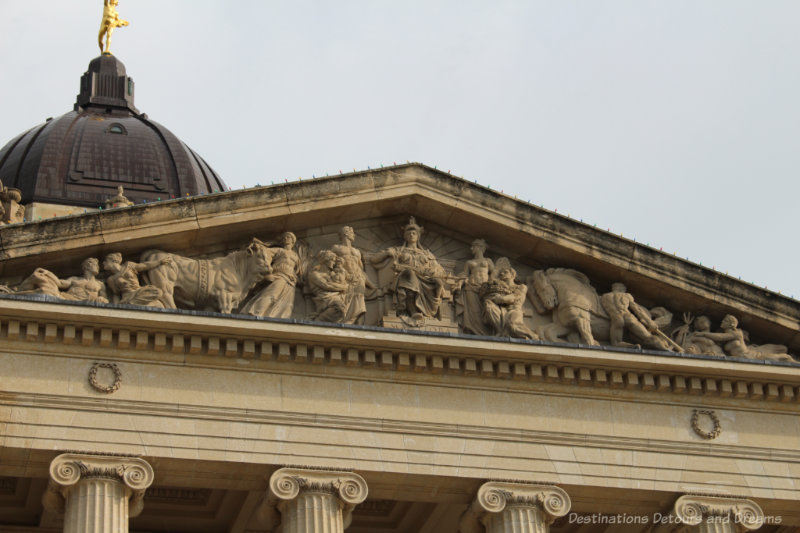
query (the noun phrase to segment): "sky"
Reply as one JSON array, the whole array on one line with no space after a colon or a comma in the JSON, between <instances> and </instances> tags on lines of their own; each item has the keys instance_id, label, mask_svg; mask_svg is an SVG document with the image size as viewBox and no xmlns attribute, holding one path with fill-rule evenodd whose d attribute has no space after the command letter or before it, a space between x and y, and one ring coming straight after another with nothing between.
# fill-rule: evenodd
<instances>
[{"instance_id":1,"label":"sky","mask_svg":"<svg viewBox=\"0 0 800 533\"><path fill-rule=\"evenodd\" d=\"M205 158L233 189L411 161L421 162L723 272L759 286L800 299L795 215L800 193L800 3L795 0L746 1L738 0L582 0L352 0L326 1L120 0L119 13L131 26L115 30L111 48L136 83L136 107L164 125ZM102 12L101 0L0 0L0 146L28 128L73 109L81 74L99 51L96 39Z\"/></svg>"}]
</instances>

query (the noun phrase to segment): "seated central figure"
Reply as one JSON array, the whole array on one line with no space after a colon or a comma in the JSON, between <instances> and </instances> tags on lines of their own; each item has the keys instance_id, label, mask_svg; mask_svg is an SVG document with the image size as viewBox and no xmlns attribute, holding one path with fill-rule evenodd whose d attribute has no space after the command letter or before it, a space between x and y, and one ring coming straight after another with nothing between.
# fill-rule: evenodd
<instances>
[{"instance_id":1,"label":"seated central figure","mask_svg":"<svg viewBox=\"0 0 800 533\"><path fill-rule=\"evenodd\" d=\"M423 228L416 224L414 217L410 217L409 223L404 227L404 246L387 248L371 256L369 260L375 265L384 266L390 258L395 275L390 288L394 294L394 305L398 316L408 316L417 322L429 318L440 318L439 312L444 288L445 271L431 252L421 247L419 243Z\"/></svg>"}]
</instances>

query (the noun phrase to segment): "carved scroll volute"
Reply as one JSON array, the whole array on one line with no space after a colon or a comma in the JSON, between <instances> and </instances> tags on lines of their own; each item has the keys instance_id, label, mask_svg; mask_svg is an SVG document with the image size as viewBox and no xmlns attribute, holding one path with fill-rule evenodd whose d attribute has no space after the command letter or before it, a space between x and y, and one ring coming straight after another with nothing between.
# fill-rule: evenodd
<instances>
[{"instance_id":1,"label":"carved scroll volute","mask_svg":"<svg viewBox=\"0 0 800 533\"><path fill-rule=\"evenodd\" d=\"M129 517L137 516L143 508L143 498L146 490L154 480L153 468L143 459L132 457L111 456L67 453L58 456L50 463L50 483L48 489L43 496L43 503L47 509L60 513L64 511L65 500L70 490L82 480L96 478L113 479L124 485L125 492L129 499Z\"/></svg>"},{"instance_id":2,"label":"carved scroll volute","mask_svg":"<svg viewBox=\"0 0 800 533\"><path fill-rule=\"evenodd\" d=\"M687 495L679 498L676 502L674 508L674 514L681 523L691 526L696 526L707 520L724 519L735 525L735 530L741 532L758 530L764 523L764 514L760 506L753 501L748 499L727 498L696 495Z\"/></svg>"},{"instance_id":3,"label":"carved scroll volute","mask_svg":"<svg viewBox=\"0 0 800 533\"><path fill-rule=\"evenodd\" d=\"M511 506L527 506L536 507L542 511L544 524L550 524L556 519L566 515L571 507L571 501L567 493L562 489L556 486L501 482L488 482L480 487L474 501L461 518L460 525L460 533L483 533L484 529L482 525L487 515L501 513Z\"/></svg>"},{"instance_id":4,"label":"carved scroll volute","mask_svg":"<svg viewBox=\"0 0 800 533\"><path fill-rule=\"evenodd\" d=\"M342 513L342 520L345 528L349 525L354 507L364 501L368 494L368 488L365 480L357 474L349 472L287 468L282 468L274 473L270 478L268 495L267 499L259 511L259 518L263 525L270 531L277 527L281 520L277 510L281 509L283 504L293 501L304 492L312 492L328 494L338 500Z\"/></svg>"}]
</instances>

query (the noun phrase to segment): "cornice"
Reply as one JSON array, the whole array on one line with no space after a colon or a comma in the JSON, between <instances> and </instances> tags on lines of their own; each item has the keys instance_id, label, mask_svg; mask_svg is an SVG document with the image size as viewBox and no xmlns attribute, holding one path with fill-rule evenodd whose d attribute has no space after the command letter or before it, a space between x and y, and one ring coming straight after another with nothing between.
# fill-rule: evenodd
<instances>
[{"instance_id":1,"label":"cornice","mask_svg":"<svg viewBox=\"0 0 800 533\"><path fill-rule=\"evenodd\" d=\"M705 356L507 340L440 334L413 334L381 329L257 319L173 310L156 312L99 305L76 305L4 298L0 310L0 342L7 351L64 356L64 345L80 346L81 357L109 359L148 362L238 368L237 358L262 363L264 371L293 371L297 368L362 377L366 370L368 378L415 381L450 379L451 386L474 386L492 388L535 388L538 392L589 396L632 395L639 401L681 401L703 406L735 401L738 407L795 411L800 399L800 365L760 361L719 359Z\"/></svg>"}]
</instances>

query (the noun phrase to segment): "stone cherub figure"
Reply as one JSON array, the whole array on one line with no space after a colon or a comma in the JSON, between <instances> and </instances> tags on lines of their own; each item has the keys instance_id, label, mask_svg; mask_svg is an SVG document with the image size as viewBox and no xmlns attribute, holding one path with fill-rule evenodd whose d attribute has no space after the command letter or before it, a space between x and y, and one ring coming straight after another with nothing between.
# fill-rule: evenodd
<instances>
[{"instance_id":1,"label":"stone cherub figure","mask_svg":"<svg viewBox=\"0 0 800 533\"><path fill-rule=\"evenodd\" d=\"M477 239L472 242L471 247L473 258L465 262L463 269L459 276L462 280L457 302L461 305L461 324L463 332L479 335L490 335L490 328L484 321L483 303L479 294L482 285L489 282L490 278L494 272L495 266L492 260L484 256L487 249L487 242L482 239Z\"/></svg>"},{"instance_id":2,"label":"stone cherub figure","mask_svg":"<svg viewBox=\"0 0 800 533\"><path fill-rule=\"evenodd\" d=\"M271 262L271 270L264 279L270 283L263 288L242 307L242 313L257 316L279 318L290 318L294 307L295 289L301 270L301 258L294 249L297 239L293 232L284 232L279 238L280 248L270 248L274 251Z\"/></svg>"},{"instance_id":3,"label":"stone cherub figure","mask_svg":"<svg viewBox=\"0 0 800 533\"><path fill-rule=\"evenodd\" d=\"M628 293L625 285L621 283L613 283L612 291L601 296L601 305L608 314L610 321L610 327L609 336L612 346L631 347L637 346L623 341L623 337L626 330L637 340L643 344L657 349L673 351L683 351L680 346L660 332L656 323L652 318L649 311L634 301L634 297Z\"/></svg>"},{"instance_id":4,"label":"stone cherub figure","mask_svg":"<svg viewBox=\"0 0 800 533\"><path fill-rule=\"evenodd\" d=\"M795 361L788 353L787 346L771 344L757 346L747 344L747 332L738 328L738 319L731 315L725 315L720 324L721 332L699 331L694 334L698 336L717 342L724 343L723 348L726 354L732 357L740 357L754 359L762 359L793 362Z\"/></svg>"},{"instance_id":5,"label":"stone cherub figure","mask_svg":"<svg viewBox=\"0 0 800 533\"><path fill-rule=\"evenodd\" d=\"M172 263L172 257L165 257L160 259L138 263L130 261L123 262L121 253L110 253L105 257L103 265L105 271L109 273L106 283L109 290L112 294L113 303L136 305L163 308L164 306L161 300L162 292L160 288L150 285L141 286L138 277L139 273L150 270L159 266Z\"/></svg>"},{"instance_id":6,"label":"stone cherub figure","mask_svg":"<svg viewBox=\"0 0 800 533\"><path fill-rule=\"evenodd\" d=\"M538 340L538 335L529 329L523 322L523 311L522 307L526 299L527 285L515 283L516 271L509 266L501 266L495 279L482 284L479 295L483 303L483 311L484 321L488 326L492 334L498 336Z\"/></svg>"},{"instance_id":7,"label":"stone cherub figure","mask_svg":"<svg viewBox=\"0 0 800 533\"><path fill-rule=\"evenodd\" d=\"M339 232L340 243L333 246L330 250L341 258L341 265L344 271L348 287L344 294L344 302L345 310L341 322L351 324L363 324L366 311L365 295L367 289L375 289L373 283L366 277L361 252L353 246L356 234L351 226L343 226Z\"/></svg>"},{"instance_id":8,"label":"stone cherub figure","mask_svg":"<svg viewBox=\"0 0 800 533\"><path fill-rule=\"evenodd\" d=\"M386 265L390 260L395 274L391 286L394 297L394 305L398 316L411 318L411 325L422 325L426 318L436 319L440 317L440 307L444 290L445 271L432 252L422 247L419 242L424 229L416 223L414 216L409 218L409 222L404 228L404 245L397 247L391 247L376 253L369 257L371 263L381 266Z\"/></svg>"},{"instance_id":9,"label":"stone cherub figure","mask_svg":"<svg viewBox=\"0 0 800 533\"><path fill-rule=\"evenodd\" d=\"M120 18L116 8L118 4L118 0L104 0L104 6L103 15L98 36L98 43L101 53L110 54L110 43L113 32L117 27L128 26L129 22ZM105 49L103 42L105 38Z\"/></svg>"}]
</instances>

